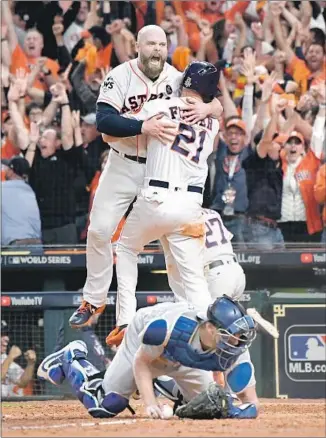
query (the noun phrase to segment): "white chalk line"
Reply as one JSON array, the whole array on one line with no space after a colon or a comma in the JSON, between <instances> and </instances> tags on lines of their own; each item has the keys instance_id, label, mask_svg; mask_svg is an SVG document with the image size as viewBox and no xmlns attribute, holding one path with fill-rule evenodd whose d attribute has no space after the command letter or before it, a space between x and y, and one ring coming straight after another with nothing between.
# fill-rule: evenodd
<instances>
[{"instance_id":1,"label":"white chalk line","mask_svg":"<svg viewBox=\"0 0 326 438\"><path fill-rule=\"evenodd\" d=\"M33 426L16 426L8 427L7 430L36 430L51 429L55 429L71 427L91 427L105 425L113 425L122 424L126 425L135 423L140 422L149 421L149 419L128 419L124 420L119 420L105 421L97 422L67 423L47 425Z\"/></svg>"}]
</instances>

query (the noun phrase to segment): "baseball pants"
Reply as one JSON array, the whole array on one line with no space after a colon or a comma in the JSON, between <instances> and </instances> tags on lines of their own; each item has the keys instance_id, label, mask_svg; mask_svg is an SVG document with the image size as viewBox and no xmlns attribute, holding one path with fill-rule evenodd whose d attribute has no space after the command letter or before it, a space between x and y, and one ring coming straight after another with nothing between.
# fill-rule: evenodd
<instances>
[{"instance_id":1,"label":"baseball pants","mask_svg":"<svg viewBox=\"0 0 326 438\"><path fill-rule=\"evenodd\" d=\"M88 230L86 255L87 277L83 292L84 299L93 305L97 307L101 306L106 303L107 294L112 280L113 270L113 256L111 239L121 219L138 193L139 189L143 184L145 169L145 165L123 157L111 149L106 166L100 178L99 185L96 192L90 218L90 225Z\"/></svg>"},{"instance_id":2,"label":"baseball pants","mask_svg":"<svg viewBox=\"0 0 326 438\"><path fill-rule=\"evenodd\" d=\"M185 300L197 308L206 310L211 301L206 280L204 274L204 245L205 229L201 206L202 198L200 194L183 191L177 191L148 187L147 189L143 189L135 204L126 222L116 248L117 262L117 275L119 287L117 311L117 325L129 324L136 311L136 300L135 293L137 282L137 256L148 242L165 237L173 258L178 268L181 283L184 291L183 295Z\"/></svg>"}]
</instances>

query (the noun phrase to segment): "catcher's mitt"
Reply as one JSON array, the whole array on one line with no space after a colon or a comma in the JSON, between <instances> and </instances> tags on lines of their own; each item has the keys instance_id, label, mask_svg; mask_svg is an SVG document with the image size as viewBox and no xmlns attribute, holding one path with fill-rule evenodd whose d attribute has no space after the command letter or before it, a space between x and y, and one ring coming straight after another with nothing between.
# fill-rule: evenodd
<instances>
[{"instance_id":1,"label":"catcher's mitt","mask_svg":"<svg viewBox=\"0 0 326 438\"><path fill-rule=\"evenodd\" d=\"M229 409L232 405L232 399L228 393L227 393L215 383L211 383L207 390L198 395L185 405L178 407L175 413L179 418L204 419L212 419L227 418L228 416Z\"/></svg>"}]
</instances>

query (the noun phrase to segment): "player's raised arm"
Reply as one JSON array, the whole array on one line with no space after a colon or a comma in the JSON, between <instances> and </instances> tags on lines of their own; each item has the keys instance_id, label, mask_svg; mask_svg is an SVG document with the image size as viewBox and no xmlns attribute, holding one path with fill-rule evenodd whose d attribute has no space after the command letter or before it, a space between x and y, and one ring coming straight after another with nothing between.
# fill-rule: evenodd
<instances>
[{"instance_id":1,"label":"player's raised arm","mask_svg":"<svg viewBox=\"0 0 326 438\"><path fill-rule=\"evenodd\" d=\"M145 103L141 110L136 113L130 112L123 115L122 118L130 120L135 120L141 122L142 124L141 134L157 138L163 142L171 142L177 134L178 129L178 125L164 116L160 109L163 103L158 107L157 102L153 101ZM118 136L109 135L102 135L104 141L108 143L118 141Z\"/></svg>"}]
</instances>

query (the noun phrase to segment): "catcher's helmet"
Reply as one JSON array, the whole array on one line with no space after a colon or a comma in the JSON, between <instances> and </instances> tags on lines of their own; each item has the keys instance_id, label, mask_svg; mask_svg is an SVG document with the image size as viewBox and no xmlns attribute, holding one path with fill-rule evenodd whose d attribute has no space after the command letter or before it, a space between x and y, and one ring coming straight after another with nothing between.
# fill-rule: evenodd
<instances>
[{"instance_id":1,"label":"catcher's helmet","mask_svg":"<svg viewBox=\"0 0 326 438\"><path fill-rule=\"evenodd\" d=\"M237 356L244 352L251 344L256 335L256 325L252 317L246 314L246 311L240 303L234 301L226 295L222 295L224 296L217 299L208 307L207 316L207 320L215 326L219 335L218 340L216 345L216 349L220 357L221 362L227 362L231 356Z\"/></svg>"},{"instance_id":2,"label":"catcher's helmet","mask_svg":"<svg viewBox=\"0 0 326 438\"><path fill-rule=\"evenodd\" d=\"M196 91L203 99L204 102L207 103L213 100L213 99L222 94L218 88L218 84L220 76L220 70L216 68L213 64L207 62L195 61L188 65L184 73L182 81L182 87Z\"/></svg>"}]
</instances>

